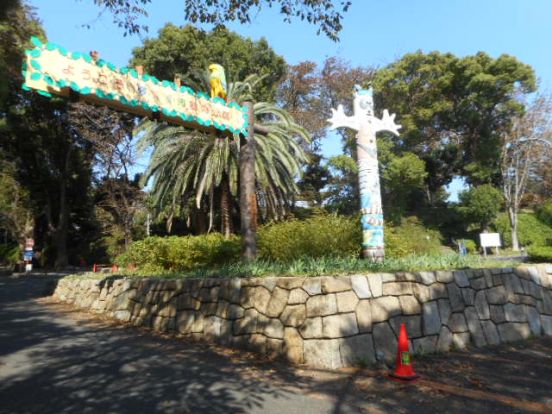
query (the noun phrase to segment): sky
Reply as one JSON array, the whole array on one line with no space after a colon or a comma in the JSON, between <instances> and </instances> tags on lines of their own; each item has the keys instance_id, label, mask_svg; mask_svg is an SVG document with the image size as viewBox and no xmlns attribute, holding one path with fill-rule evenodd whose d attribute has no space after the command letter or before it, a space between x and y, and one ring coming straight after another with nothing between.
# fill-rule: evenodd
<instances>
[{"instance_id":1,"label":"sky","mask_svg":"<svg viewBox=\"0 0 552 414\"><path fill-rule=\"evenodd\" d=\"M352 5L342 22L344 28L337 43L317 33L316 27L297 20L285 24L275 8L264 9L254 14L252 23L246 25L230 23L228 28L255 40L264 37L275 51L292 64L307 60L321 63L326 57L337 56L357 65L382 67L398 59L404 54L418 50L448 52L463 56L483 51L494 57L504 54L512 55L533 67L541 82L541 89L552 92L552 56L550 44L552 37L552 0L352 0ZM68 50L86 52L92 50L99 51L102 58L119 66L126 66L131 56L132 48L139 46L145 37L154 37L159 29L168 22L184 26L184 0L153 0L147 8L150 16L142 21L149 26L149 34L123 37L123 31L112 22L112 16L107 13L100 14L101 9L94 5L92 0L29 0L46 30L49 41L65 46ZM340 142L331 134L323 145L324 156L335 155L341 151ZM462 183L454 182L450 191L455 194ZM83 28L84 24L91 24L91 29Z\"/></svg>"}]
</instances>

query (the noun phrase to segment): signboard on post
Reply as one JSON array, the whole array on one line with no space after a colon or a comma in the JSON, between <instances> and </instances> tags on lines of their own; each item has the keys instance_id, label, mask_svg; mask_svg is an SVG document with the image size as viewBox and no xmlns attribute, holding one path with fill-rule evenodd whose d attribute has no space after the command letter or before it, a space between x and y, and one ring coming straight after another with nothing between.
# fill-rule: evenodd
<instances>
[{"instance_id":1,"label":"signboard on post","mask_svg":"<svg viewBox=\"0 0 552 414\"><path fill-rule=\"evenodd\" d=\"M485 257L486 255L486 248L488 247L492 248L492 247L496 248L496 252L498 255L498 248L501 247L501 242L499 233L481 233L480 236L480 244L483 249Z\"/></svg>"},{"instance_id":2,"label":"signboard on post","mask_svg":"<svg viewBox=\"0 0 552 414\"><path fill-rule=\"evenodd\" d=\"M45 96L59 95L68 97L72 94L79 94L81 100L95 104L99 104L143 116L157 116L170 122L199 129L213 129L247 135L249 123L247 109L233 102L228 103L219 97L212 98L203 93L197 93L187 86L180 86L173 82L165 80L161 81L151 75L139 73L135 68L118 68L114 65L101 59L95 59L87 53L71 52L58 45L51 43L43 44L38 38L32 37L34 49L26 51L26 60L23 70L25 78L23 89L32 89Z\"/></svg>"}]
</instances>

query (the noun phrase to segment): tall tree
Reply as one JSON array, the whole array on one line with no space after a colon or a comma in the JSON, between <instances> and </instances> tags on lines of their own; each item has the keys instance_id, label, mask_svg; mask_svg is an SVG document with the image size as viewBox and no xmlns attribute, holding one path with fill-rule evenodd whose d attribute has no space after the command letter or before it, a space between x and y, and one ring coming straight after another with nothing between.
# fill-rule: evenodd
<instances>
[{"instance_id":1,"label":"tall tree","mask_svg":"<svg viewBox=\"0 0 552 414\"><path fill-rule=\"evenodd\" d=\"M342 27L343 14L347 12L352 2L343 0L312 0L306 1L296 0L184 0L185 19L192 23L208 23L220 26L229 21L237 21L241 23L249 23L253 17L263 8L279 7L280 12L286 22L291 22L295 18L306 21L319 27L318 33L322 32L333 40L337 40ZM139 18L148 16L146 7L152 0L94 0L94 3L112 12L116 24L124 29L125 35L147 30L147 26L139 24Z\"/></svg>"},{"instance_id":2,"label":"tall tree","mask_svg":"<svg viewBox=\"0 0 552 414\"><path fill-rule=\"evenodd\" d=\"M500 162L502 177L502 188L511 228L512 247L515 251L519 250L518 231L518 214L531 176L535 180L541 165L549 164L552 157L552 102L549 96L537 96L528 106L524 114L515 118L511 129L503 134L502 148Z\"/></svg>"},{"instance_id":3,"label":"tall tree","mask_svg":"<svg viewBox=\"0 0 552 414\"><path fill-rule=\"evenodd\" d=\"M176 75L180 76L184 81L202 87L204 73L209 64L214 63L222 64L226 71L227 79L231 81L243 79L252 74L263 76L263 80L257 86L255 93L259 100L266 101L273 101L277 84L285 73L286 67L284 59L273 51L264 38L255 41L241 36L224 28L220 28L207 32L192 26L178 27L169 23L160 30L157 38L147 39L143 45L133 50L132 65L142 65L150 73L160 79L172 79Z\"/></svg>"},{"instance_id":4,"label":"tall tree","mask_svg":"<svg viewBox=\"0 0 552 414\"><path fill-rule=\"evenodd\" d=\"M515 94L533 92L536 87L534 71L531 67L508 55L502 55L495 59L482 52L462 58L446 53L434 52L427 54L420 51L405 55L401 59L378 71L374 79L375 99L377 108L391 108L398 114L402 128L400 137L394 140L396 152L411 151L427 163L429 173L427 177L428 194L436 193L456 175L464 176L472 185L492 182L496 184L500 181L500 152L501 134L509 129L514 117L523 113L523 105L516 100Z\"/></svg>"}]
</instances>

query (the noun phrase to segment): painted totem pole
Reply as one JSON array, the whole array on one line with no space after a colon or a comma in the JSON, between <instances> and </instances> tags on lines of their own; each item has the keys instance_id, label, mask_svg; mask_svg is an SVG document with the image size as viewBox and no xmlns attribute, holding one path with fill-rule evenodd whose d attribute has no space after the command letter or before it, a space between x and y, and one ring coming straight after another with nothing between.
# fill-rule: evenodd
<instances>
[{"instance_id":1,"label":"painted totem pole","mask_svg":"<svg viewBox=\"0 0 552 414\"><path fill-rule=\"evenodd\" d=\"M338 106L337 110L332 109L332 117L328 120L331 124L331 129L346 127L357 131L357 159L359 170L359 183L361 211L361 224L363 232L363 257L378 262L384 260L384 236L383 217L377 155L376 135L377 131L389 131L398 136L398 130L402 127L394 122L395 114L389 115L388 111L384 109L382 120L374 117L374 107L372 93L372 89L364 90L355 85L354 102L354 115L350 117L346 116L342 105Z\"/></svg>"}]
</instances>

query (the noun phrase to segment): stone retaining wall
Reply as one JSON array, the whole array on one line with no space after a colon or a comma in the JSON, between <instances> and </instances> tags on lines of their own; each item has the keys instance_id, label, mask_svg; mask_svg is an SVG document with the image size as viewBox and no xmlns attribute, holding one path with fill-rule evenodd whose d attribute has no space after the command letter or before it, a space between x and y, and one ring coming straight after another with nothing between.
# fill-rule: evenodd
<instances>
[{"instance_id":1,"label":"stone retaining wall","mask_svg":"<svg viewBox=\"0 0 552 414\"><path fill-rule=\"evenodd\" d=\"M238 347L284 357L294 363L304 363L311 367L334 368L394 359L399 328L402 321L406 324L413 353L429 353L474 345L478 347L525 339L533 335L552 335L552 265L535 265L516 268L359 275L338 277L164 280L136 278L98 280L84 276L60 280L54 294L59 300L138 326L150 327L156 331L171 332L195 339L213 341L229 347Z\"/></svg>"}]
</instances>

